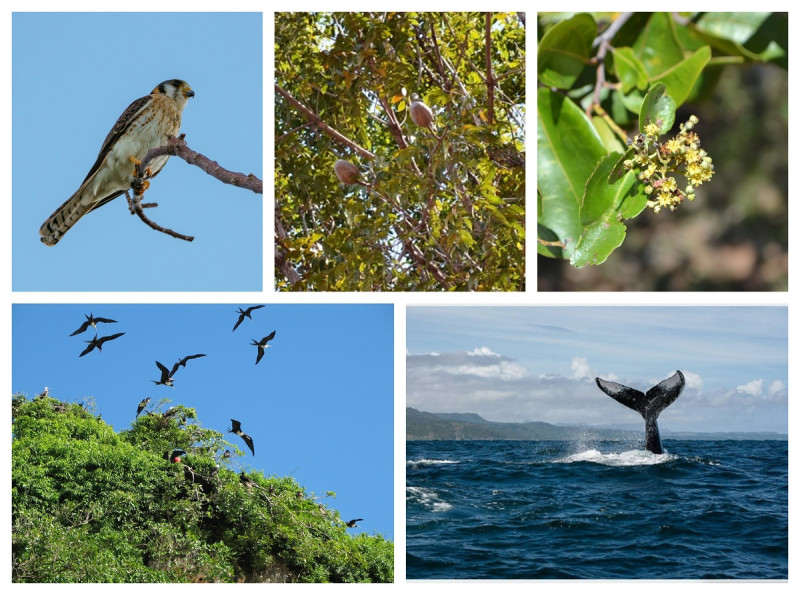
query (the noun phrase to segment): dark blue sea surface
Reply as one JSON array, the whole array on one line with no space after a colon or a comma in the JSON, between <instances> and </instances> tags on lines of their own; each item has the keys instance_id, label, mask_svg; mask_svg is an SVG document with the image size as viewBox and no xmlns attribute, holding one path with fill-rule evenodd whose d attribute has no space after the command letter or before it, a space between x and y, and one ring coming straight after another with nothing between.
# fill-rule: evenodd
<instances>
[{"instance_id":1,"label":"dark blue sea surface","mask_svg":"<svg viewBox=\"0 0 800 595\"><path fill-rule=\"evenodd\" d=\"M602 442L588 450L570 442L531 441L412 441L407 443L407 579L788 579L788 443L779 441L664 441L666 454L657 455L641 450L627 450L619 442Z\"/></svg>"}]
</instances>

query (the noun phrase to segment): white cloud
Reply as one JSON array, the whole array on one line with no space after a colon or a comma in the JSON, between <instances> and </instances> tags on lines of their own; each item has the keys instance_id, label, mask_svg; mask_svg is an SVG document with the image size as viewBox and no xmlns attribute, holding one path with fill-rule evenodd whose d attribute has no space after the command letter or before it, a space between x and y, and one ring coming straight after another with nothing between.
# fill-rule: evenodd
<instances>
[{"instance_id":1,"label":"white cloud","mask_svg":"<svg viewBox=\"0 0 800 595\"><path fill-rule=\"evenodd\" d=\"M573 357L571 363L572 375L571 377L576 380L588 379L592 379L596 376L588 363L588 359L583 357Z\"/></svg>"},{"instance_id":2,"label":"white cloud","mask_svg":"<svg viewBox=\"0 0 800 595\"><path fill-rule=\"evenodd\" d=\"M784 391L786 388L782 381L776 380L769 385L768 391L771 396Z\"/></svg>"},{"instance_id":3,"label":"white cloud","mask_svg":"<svg viewBox=\"0 0 800 595\"><path fill-rule=\"evenodd\" d=\"M683 372L684 376L686 380L686 387L690 389L695 389L699 392L701 392L703 388L703 380L701 376L697 374L690 372Z\"/></svg>"},{"instance_id":4,"label":"white cloud","mask_svg":"<svg viewBox=\"0 0 800 595\"><path fill-rule=\"evenodd\" d=\"M736 391L741 393L748 394L752 396L758 396L762 394L763 390L763 379L758 379L749 382L743 385L736 387Z\"/></svg>"}]
</instances>

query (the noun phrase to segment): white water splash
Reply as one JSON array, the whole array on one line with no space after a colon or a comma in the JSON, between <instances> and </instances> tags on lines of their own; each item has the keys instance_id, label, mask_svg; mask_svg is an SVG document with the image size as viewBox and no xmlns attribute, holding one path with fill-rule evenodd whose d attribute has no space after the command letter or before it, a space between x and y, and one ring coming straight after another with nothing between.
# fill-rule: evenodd
<instances>
[{"instance_id":1,"label":"white water splash","mask_svg":"<svg viewBox=\"0 0 800 595\"><path fill-rule=\"evenodd\" d=\"M407 486L406 491L406 495L407 501L417 502L424 507L434 512L443 512L452 508L452 505L441 499L435 491L425 488L411 486Z\"/></svg>"},{"instance_id":2,"label":"white water splash","mask_svg":"<svg viewBox=\"0 0 800 595\"><path fill-rule=\"evenodd\" d=\"M618 453L609 453L605 454L595 449L591 449L583 452L575 453L554 462L561 463L588 462L610 466L632 466L661 464L670 461L679 459L677 455L664 454L657 454L644 450L635 450Z\"/></svg>"}]
</instances>

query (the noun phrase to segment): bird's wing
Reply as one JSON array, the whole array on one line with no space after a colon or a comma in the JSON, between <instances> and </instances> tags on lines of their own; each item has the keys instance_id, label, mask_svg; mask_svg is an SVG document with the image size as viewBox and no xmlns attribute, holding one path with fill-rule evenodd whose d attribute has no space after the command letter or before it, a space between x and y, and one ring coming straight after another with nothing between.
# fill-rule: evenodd
<instances>
[{"instance_id":1,"label":"bird's wing","mask_svg":"<svg viewBox=\"0 0 800 595\"><path fill-rule=\"evenodd\" d=\"M247 308L247 310L246 310L248 314L252 313L253 310L262 308L265 306L263 305L257 305Z\"/></svg>"},{"instance_id":2,"label":"bird's wing","mask_svg":"<svg viewBox=\"0 0 800 595\"><path fill-rule=\"evenodd\" d=\"M246 434L242 434L241 437L242 437L254 456L254 446L252 438L248 435Z\"/></svg>"},{"instance_id":3,"label":"bird's wing","mask_svg":"<svg viewBox=\"0 0 800 595\"><path fill-rule=\"evenodd\" d=\"M205 354L196 354L194 355L187 356L182 360L186 361L188 360L197 358L204 357L207 355Z\"/></svg>"},{"instance_id":4,"label":"bird's wing","mask_svg":"<svg viewBox=\"0 0 800 595\"><path fill-rule=\"evenodd\" d=\"M82 357L94 349L95 345L94 342L90 342L88 346L83 350L79 356L80 357Z\"/></svg>"},{"instance_id":5,"label":"bird's wing","mask_svg":"<svg viewBox=\"0 0 800 595\"><path fill-rule=\"evenodd\" d=\"M148 105L152 99L152 95L147 95L132 102L120 116L111 129L105 139L95 162L83 182L85 182L95 174L116 142L128 129L138 113ZM109 198L103 202L108 202ZM123 192L119 192L116 196Z\"/></svg>"},{"instance_id":6,"label":"bird's wing","mask_svg":"<svg viewBox=\"0 0 800 595\"><path fill-rule=\"evenodd\" d=\"M167 368L162 364L158 361L155 362L162 374L162 378L170 377L169 376L169 372Z\"/></svg>"},{"instance_id":7,"label":"bird's wing","mask_svg":"<svg viewBox=\"0 0 800 595\"><path fill-rule=\"evenodd\" d=\"M174 364L172 368L169 372L168 376L171 377L174 375L179 368L181 364L180 360L178 362Z\"/></svg>"},{"instance_id":8,"label":"bird's wing","mask_svg":"<svg viewBox=\"0 0 800 595\"><path fill-rule=\"evenodd\" d=\"M243 312L239 317L237 321L232 330L233 331L235 331L242 322L244 319L245 315Z\"/></svg>"},{"instance_id":9,"label":"bird's wing","mask_svg":"<svg viewBox=\"0 0 800 595\"><path fill-rule=\"evenodd\" d=\"M70 334L70 336L74 336L82 333L89 327L90 321L87 319L76 331Z\"/></svg>"},{"instance_id":10,"label":"bird's wing","mask_svg":"<svg viewBox=\"0 0 800 595\"><path fill-rule=\"evenodd\" d=\"M120 332L122 333L118 333L108 336L100 338L100 342L103 342L113 340L125 334L124 332Z\"/></svg>"},{"instance_id":11,"label":"bird's wing","mask_svg":"<svg viewBox=\"0 0 800 595\"><path fill-rule=\"evenodd\" d=\"M95 322L110 323L115 323L118 321L106 318L98 317L93 319Z\"/></svg>"},{"instance_id":12,"label":"bird's wing","mask_svg":"<svg viewBox=\"0 0 800 595\"><path fill-rule=\"evenodd\" d=\"M262 343L264 343L268 342L274 338L276 334L276 331L272 331L272 333L271 333L262 340Z\"/></svg>"},{"instance_id":13,"label":"bird's wing","mask_svg":"<svg viewBox=\"0 0 800 595\"><path fill-rule=\"evenodd\" d=\"M258 353L257 358L255 363L256 365L259 363L263 356L265 352L264 348L259 344L257 345L258 349Z\"/></svg>"},{"instance_id":14,"label":"bird's wing","mask_svg":"<svg viewBox=\"0 0 800 595\"><path fill-rule=\"evenodd\" d=\"M241 424L238 420L231 419L232 427L230 431L236 433L240 431L241 431Z\"/></svg>"}]
</instances>

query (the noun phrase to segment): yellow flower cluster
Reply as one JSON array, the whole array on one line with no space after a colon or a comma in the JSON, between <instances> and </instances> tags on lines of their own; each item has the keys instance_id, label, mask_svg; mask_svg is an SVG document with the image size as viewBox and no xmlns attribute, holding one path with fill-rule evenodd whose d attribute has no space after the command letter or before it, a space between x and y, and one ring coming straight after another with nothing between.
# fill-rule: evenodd
<instances>
[{"instance_id":1,"label":"yellow flower cluster","mask_svg":"<svg viewBox=\"0 0 800 595\"><path fill-rule=\"evenodd\" d=\"M687 122L681 125L679 134L663 143L658 142L659 123L646 124L644 133L629 141L636 151L632 159L624 161L627 168L641 170L637 177L646 184L645 191L649 198L647 205L657 213L663 208L668 208L673 211L684 199L695 200L694 188L711 179L714 169L711 158L700 146L700 139L693 129L698 120L693 114ZM688 183L684 189L680 190L677 182L671 173L677 173L686 178Z\"/></svg>"}]
</instances>

